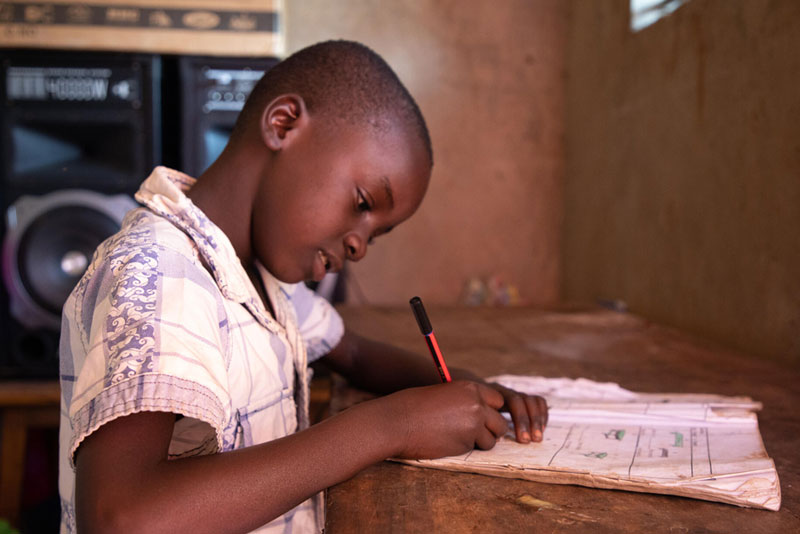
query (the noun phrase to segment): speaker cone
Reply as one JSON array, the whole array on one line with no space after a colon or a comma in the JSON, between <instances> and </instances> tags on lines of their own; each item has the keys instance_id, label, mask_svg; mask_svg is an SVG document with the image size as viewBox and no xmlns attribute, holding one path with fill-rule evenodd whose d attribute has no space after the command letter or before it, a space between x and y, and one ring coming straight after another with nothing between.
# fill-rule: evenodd
<instances>
[{"instance_id":1,"label":"speaker cone","mask_svg":"<svg viewBox=\"0 0 800 534\"><path fill-rule=\"evenodd\" d=\"M3 273L10 299L11 314L20 323L30 328L59 328L62 307L69 294L85 271L95 250L100 243L119 229L125 213L137 205L128 195L109 196L86 190L61 190L37 197L28 196L20 197L7 211L7 229L3 250Z\"/></svg>"}]
</instances>

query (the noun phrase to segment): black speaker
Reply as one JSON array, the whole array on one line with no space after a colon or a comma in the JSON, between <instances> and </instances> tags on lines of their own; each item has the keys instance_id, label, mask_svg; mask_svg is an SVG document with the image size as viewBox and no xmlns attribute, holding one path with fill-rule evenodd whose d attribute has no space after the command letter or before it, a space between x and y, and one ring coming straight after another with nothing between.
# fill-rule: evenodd
<instances>
[{"instance_id":1,"label":"black speaker","mask_svg":"<svg viewBox=\"0 0 800 534\"><path fill-rule=\"evenodd\" d=\"M198 177L222 152L233 129L236 119L252 89L266 71L279 61L274 58L254 58L182 56L177 59L181 100L181 169L191 176Z\"/></svg>"},{"instance_id":2,"label":"black speaker","mask_svg":"<svg viewBox=\"0 0 800 534\"><path fill-rule=\"evenodd\" d=\"M160 57L150 55L95 52L24 50L0 50L0 102L4 109L0 115L0 205L3 214L2 287L0 294L0 377L55 377L58 373L58 341L63 303L85 270L97 245L118 229L125 213L136 205L131 196L160 158Z\"/></svg>"}]
</instances>

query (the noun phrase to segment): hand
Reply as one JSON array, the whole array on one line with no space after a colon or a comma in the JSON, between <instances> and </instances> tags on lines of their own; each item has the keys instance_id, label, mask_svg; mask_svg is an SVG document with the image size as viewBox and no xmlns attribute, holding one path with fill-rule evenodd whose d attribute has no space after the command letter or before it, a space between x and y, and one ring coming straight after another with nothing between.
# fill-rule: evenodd
<instances>
[{"instance_id":1,"label":"hand","mask_svg":"<svg viewBox=\"0 0 800 534\"><path fill-rule=\"evenodd\" d=\"M543 433L548 421L548 407L545 399L541 396L524 394L495 383L487 384L500 393L504 399L503 410L510 412L515 428L517 443L541 442L543 438Z\"/></svg>"},{"instance_id":2,"label":"hand","mask_svg":"<svg viewBox=\"0 0 800 534\"><path fill-rule=\"evenodd\" d=\"M418 459L433 458L462 454L474 448L491 449L508 428L507 422L498 411L504 402L502 395L487 385L466 381L459 381L446 384L407 389L382 398L387 404L387 417L394 417L400 425L398 437L401 441L397 457Z\"/></svg>"}]
</instances>

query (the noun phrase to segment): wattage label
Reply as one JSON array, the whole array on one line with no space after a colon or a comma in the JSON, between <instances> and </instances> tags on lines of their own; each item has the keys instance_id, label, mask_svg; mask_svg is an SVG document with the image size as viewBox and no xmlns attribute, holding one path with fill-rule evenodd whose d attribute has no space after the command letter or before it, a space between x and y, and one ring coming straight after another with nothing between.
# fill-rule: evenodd
<instances>
[{"instance_id":1,"label":"wattage label","mask_svg":"<svg viewBox=\"0 0 800 534\"><path fill-rule=\"evenodd\" d=\"M96 101L105 101L110 99L127 101L135 99L138 95L138 85L135 78L112 76L112 70L107 68L71 68L23 67L8 67L6 82L6 94L8 100L25 101L76 101L81 102Z\"/></svg>"}]
</instances>

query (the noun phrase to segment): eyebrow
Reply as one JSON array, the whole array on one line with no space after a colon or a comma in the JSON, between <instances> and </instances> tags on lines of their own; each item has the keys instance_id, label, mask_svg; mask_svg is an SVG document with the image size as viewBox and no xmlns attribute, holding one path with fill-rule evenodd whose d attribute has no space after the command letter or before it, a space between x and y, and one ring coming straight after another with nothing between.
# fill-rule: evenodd
<instances>
[{"instance_id":1,"label":"eyebrow","mask_svg":"<svg viewBox=\"0 0 800 534\"><path fill-rule=\"evenodd\" d=\"M385 193L389 203L390 208L394 209L394 203L393 192L389 180L387 176L383 176L381 180L383 184Z\"/></svg>"}]
</instances>

